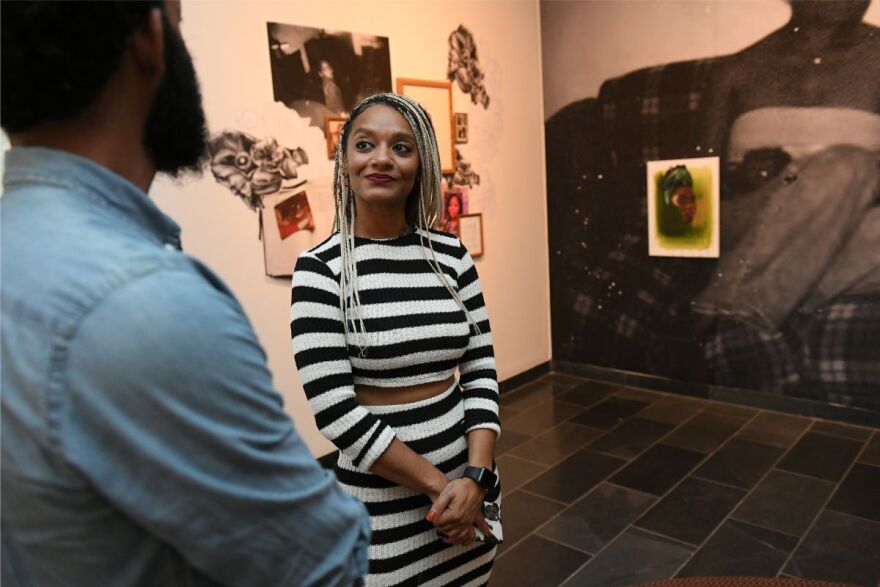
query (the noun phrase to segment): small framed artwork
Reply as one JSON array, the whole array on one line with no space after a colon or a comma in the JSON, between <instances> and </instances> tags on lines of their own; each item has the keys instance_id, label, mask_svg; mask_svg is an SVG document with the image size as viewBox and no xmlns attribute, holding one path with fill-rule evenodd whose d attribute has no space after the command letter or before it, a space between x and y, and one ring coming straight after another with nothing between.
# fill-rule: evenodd
<instances>
[{"instance_id":1,"label":"small framed artwork","mask_svg":"<svg viewBox=\"0 0 880 587\"><path fill-rule=\"evenodd\" d=\"M473 258L481 257L484 253L483 246L483 237L482 214L478 213L472 214L465 214L459 217L459 238Z\"/></svg>"},{"instance_id":2,"label":"small framed artwork","mask_svg":"<svg viewBox=\"0 0 880 587\"><path fill-rule=\"evenodd\" d=\"M441 163L441 173L452 175L455 171L454 150L455 138L453 124L451 81L431 81L403 78L397 78L397 93L404 95L413 99L423 106L430 116L436 134Z\"/></svg>"},{"instance_id":3,"label":"small framed artwork","mask_svg":"<svg viewBox=\"0 0 880 587\"><path fill-rule=\"evenodd\" d=\"M449 188L444 181L441 185L443 197L443 213L437 229L458 236L460 235L460 220L461 216L468 213L468 187L455 185Z\"/></svg>"},{"instance_id":4,"label":"small framed artwork","mask_svg":"<svg viewBox=\"0 0 880 587\"><path fill-rule=\"evenodd\" d=\"M468 113L455 113L454 116L455 140L456 143L468 143Z\"/></svg>"},{"instance_id":5,"label":"small framed artwork","mask_svg":"<svg viewBox=\"0 0 880 587\"><path fill-rule=\"evenodd\" d=\"M333 159L336 157L336 152L338 148L341 130L348 117L332 116L327 116L325 119L325 133L327 144L328 158Z\"/></svg>"},{"instance_id":6,"label":"small framed artwork","mask_svg":"<svg viewBox=\"0 0 880 587\"><path fill-rule=\"evenodd\" d=\"M264 251L265 271L267 275L275 277L291 276L298 254L312 245L312 239L315 228L315 220L308 200L305 180L295 185L263 197L262 206L259 210L261 235Z\"/></svg>"},{"instance_id":7,"label":"small framed artwork","mask_svg":"<svg viewBox=\"0 0 880 587\"><path fill-rule=\"evenodd\" d=\"M712 258L719 258L720 224L719 158L714 157L671 160L647 161L648 230L649 256Z\"/></svg>"}]
</instances>

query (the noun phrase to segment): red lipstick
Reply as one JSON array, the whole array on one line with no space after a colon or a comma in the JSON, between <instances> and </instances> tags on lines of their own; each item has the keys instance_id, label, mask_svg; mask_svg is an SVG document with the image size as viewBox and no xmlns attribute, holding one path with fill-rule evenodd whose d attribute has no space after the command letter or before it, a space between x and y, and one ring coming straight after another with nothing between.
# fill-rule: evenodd
<instances>
[{"instance_id":1,"label":"red lipstick","mask_svg":"<svg viewBox=\"0 0 880 587\"><path fill-rule=\"evenodd\" d=\"M365 176L369 181L375 184L385 184L389 183L394 180L391 176L384 174L372 174Z\"/></svg>"}]
</instances>

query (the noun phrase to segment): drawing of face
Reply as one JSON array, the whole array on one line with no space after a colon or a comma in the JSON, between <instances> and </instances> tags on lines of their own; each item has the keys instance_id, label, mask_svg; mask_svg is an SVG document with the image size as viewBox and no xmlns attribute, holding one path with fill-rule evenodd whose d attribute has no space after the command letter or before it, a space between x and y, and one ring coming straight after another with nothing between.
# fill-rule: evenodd
<instances>
[{"instance_id":1,"label":"drawing of face","mask_svg":"<svg viewBox=\"0 0 880 587\"><path fill-rule=\"evenodd\" d=\"M684 185L677 188L671 198L671 202L678 210L681 216L682 222L689 225L693 222L697 211L697 206L696 197L691 186Z\"/></svg>"}]
</instances>

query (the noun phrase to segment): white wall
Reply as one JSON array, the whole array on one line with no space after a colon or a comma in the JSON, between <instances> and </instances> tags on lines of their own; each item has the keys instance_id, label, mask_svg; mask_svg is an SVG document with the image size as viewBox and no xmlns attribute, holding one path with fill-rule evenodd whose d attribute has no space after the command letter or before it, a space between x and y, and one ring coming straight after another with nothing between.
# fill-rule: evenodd
<instances>
[{"instance_id":1,"label":"white wall","mask_svg":"<svg viewBox=\"0 0 880 587\"><path fill-rule=\"evenodd\" d=\"M471 105L469 97L454 87L454 111L469 113L471 137L464 149L483 181L473 199L484 214L484 257L477 262L493 327L499 379L508 378L550 359L549 295L538 4L517 1L436 2L432 1L308 2L214 1L184 2L182 28L202 85L210 129L237 128L262 117L273 96L267 44L266 21L389 36L393 77L445 80L448 34L461 23L475 35L491 101L488 111ZM160 179L150 193L162 208L182 225L184 248L210 265L229 284L243 304L268 355L270 368L298 429L317 457L334 449L316 430L295 370L290 346L288 310L290 297L288 280L265 277L256 216L207 173L203 179L176 184ZM330 202L312 202L320 211L314 243L320 242L329 232Z\"/></svg>"}]
</instances>

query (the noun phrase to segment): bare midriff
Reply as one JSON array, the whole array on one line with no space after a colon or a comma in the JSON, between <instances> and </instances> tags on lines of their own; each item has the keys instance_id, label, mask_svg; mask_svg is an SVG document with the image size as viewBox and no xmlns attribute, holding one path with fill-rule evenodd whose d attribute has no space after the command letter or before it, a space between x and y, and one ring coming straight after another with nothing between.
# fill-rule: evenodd
<instances>
[{"instance_id":1,"label":"bare midriff","mask_svg":"<svg viewBox=\"0 0 880 587\"><path fill-rule=\"evenodd\" d=\"M436 396L442 393L454 384L454 377L450 377L445 380L404 387L388 387L356 385L355 390L358 403L362 405L396 405L410 403L425 400Z\"/></svg>"}]
</instances>

